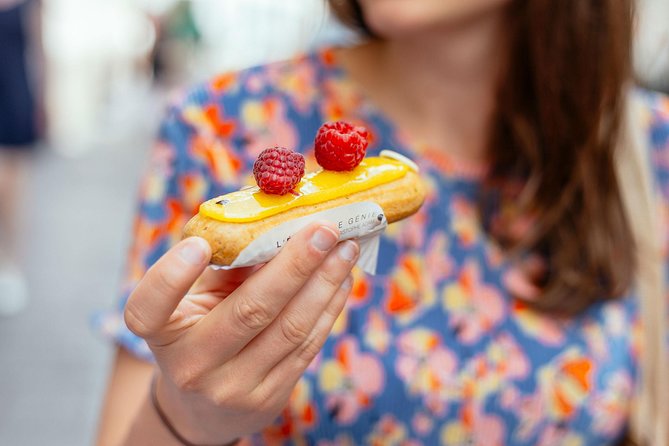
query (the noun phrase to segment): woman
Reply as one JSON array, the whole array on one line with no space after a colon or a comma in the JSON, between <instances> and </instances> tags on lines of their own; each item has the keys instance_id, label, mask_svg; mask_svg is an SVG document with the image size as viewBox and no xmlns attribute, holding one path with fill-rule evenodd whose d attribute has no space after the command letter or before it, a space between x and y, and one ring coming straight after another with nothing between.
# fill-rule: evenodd
<instances>
[{"instance_id":1,"label":"woman","mask_svg":"<svg viewBox=\"0 0 669 446\"><path fill-rule=\"evenodd\" d=\"M449 0L387 1L332 2L340 16L360 26L371 37L365 45L321 53L220 77L195 89L168 113L145 185L130 263L125 321L132 332L109 325L120 345L99 435L101 444L229 444L266 444L489 445L618 444L628 433L644 445L666 443L664 315L662 268L653 217L656 207L653 185L665 186L669 121L667 100L628 90L631 1ZM371 153L389 146L417 160L431 192L419 215L389 228L381 243L379 274L371 278L351 269L359 250L355 242L336 243L336 230L327 224L311 226L292 238L278 257L259 270L204 271L211 251L197 238L179 241L181 227L203 199L241 186L258 151L278 143L309 154L320 123L341 119L365 125L373 137ZM127 350L156 362L152 366L132 357Z\"/></svg>"}]
</instances>

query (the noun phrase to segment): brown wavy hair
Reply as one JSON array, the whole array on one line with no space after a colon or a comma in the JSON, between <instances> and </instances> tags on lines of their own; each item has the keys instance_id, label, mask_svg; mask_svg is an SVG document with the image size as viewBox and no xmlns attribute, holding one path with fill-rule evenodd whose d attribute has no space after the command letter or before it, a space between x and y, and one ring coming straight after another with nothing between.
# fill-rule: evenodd
<instances>
[{"instance_id":1,"label":"brown wavy hair","mask_svg":"<svg viewBox=\"0 0 669 446\"><path fill-rule=\"evenodd\" d=\"M535 308L555 314L575 315L596 301L617 298L630 290L635 274L634 241L621 196L614 163L622 119L624 100L623 89L631 76L632 0L515 0L508 5L508 20L511 45L507 67L499 82L497 108L488 145L491 164L481 202L484 224L494 238L511 253L532 252L541 254L548 264L544 275L533 277L534 284L542 290L541 297L530 304ZM345 23L373 37L373 33L366 27L360 5L354 0L329 1L338 17ZM516 203L517 212L503 213L486 211L507 200ZM522 187L505 191L496 186L509 183L510 178L521 180ZM521 233L513 227L520 221L529 218L533 222Z\"/></svg>"}]
</instances>

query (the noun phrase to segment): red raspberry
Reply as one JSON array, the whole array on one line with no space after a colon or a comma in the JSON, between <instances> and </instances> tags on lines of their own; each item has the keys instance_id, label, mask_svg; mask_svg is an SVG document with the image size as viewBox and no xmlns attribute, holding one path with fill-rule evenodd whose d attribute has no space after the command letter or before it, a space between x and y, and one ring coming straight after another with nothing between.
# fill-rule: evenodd
<instances>
[{"instance_id":1,"label":"red raspberry","mask_svg":"<svg viewBox=\"0 0 669 446\"><path fill-rule=\"evenodd\" d=\"M260 154L254 164L253 173L256 181L261 190L269 194L283 195L293 190L300 181L305 172L305 161L302 155L291 150L278 146L265 149Z\"/></svg>"},{"instance_id":2,"label":"red raspberry","mask_svg":"<svg viewBox=\"0 0 669 446\"><path fill-rule=\"evenodd\" d=\"M352 170L359 165L365 155L368 144L367 135L367 130L363 127L355 127L349 123L342 121L326 123L321 126L317 134L315 141L315 156L318 164L327 170L340 171L347 171Z\"/></svg>"}]
</instances>

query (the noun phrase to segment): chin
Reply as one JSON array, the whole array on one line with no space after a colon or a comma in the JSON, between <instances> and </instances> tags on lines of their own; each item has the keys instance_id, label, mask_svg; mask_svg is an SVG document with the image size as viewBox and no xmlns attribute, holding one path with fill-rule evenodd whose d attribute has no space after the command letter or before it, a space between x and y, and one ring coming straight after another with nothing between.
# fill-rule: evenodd
<instances>
[{"instance_id":1,"label":"chin","mask_svg":"<svg viewBox=\"0 0 669 446\"><path fill-rule=\"evenodd\" d=\"M497 12L512 0L359 0L367 25L374 33L380 37L389 39L423 32L429 30L456 26L475 17Z\"/></svg>"}]
</instances>

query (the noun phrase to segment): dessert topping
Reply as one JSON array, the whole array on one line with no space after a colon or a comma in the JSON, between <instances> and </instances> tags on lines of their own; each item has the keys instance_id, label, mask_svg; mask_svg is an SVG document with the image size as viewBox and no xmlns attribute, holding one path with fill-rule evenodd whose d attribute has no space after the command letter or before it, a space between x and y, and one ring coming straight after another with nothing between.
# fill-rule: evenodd
<instances>
[{"instance_id":1,"label":"dessert topping","mask_svg":"<svg viewBox=\"0 0 669 446\"><path fill-rule=\"evenodd\" d=\"M365 155L368 144L367 138L368 134L367 130L363 127L356 127L349 123L343 121L324 123L318 131L315 141L315 156L318 164L327 170L340 171L350 171L360 164Z\"/></svg>"},{"instance_id":2,"label":"dessert topping","mask_svg":"<svg viewBox=\"0 0 669 446\"><path fill-rule=\"evenodd\" d=\"M304 174L305 170L305 161L302 155L291 150L279 146L267 148L261 152L254 164L253 170L253 174L258 185L263 192L270 194L283 195L291 192L300 181Z\"/></svg>"}]
</instances>

